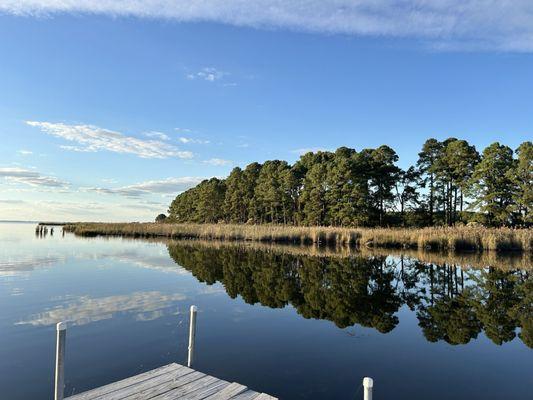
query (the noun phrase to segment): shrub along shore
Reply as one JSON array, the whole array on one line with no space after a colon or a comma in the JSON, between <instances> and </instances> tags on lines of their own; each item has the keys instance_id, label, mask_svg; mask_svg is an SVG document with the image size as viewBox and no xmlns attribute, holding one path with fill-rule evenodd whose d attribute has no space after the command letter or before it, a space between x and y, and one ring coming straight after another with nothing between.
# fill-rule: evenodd
<instances>
[{"instance_id":1,"label":"shrub along shore","mask_svg":"<svg viewBox=\"0 0 533 400\"><path fill-rule=\"evenodd\" d=\"M361 246L379 248L403 248L437 250L483 251L522 251L531 252L533 248L533 229L523 229L472 227L448 227L408 228L353 228L331 227L311 227L279 225L208 224L137 223L76 223L65 225L64 230L83 236L96 236L103 235L146 238L161 237L176 239L191 239L270 242L314 245Z\"/></svg>"}]
</instances>

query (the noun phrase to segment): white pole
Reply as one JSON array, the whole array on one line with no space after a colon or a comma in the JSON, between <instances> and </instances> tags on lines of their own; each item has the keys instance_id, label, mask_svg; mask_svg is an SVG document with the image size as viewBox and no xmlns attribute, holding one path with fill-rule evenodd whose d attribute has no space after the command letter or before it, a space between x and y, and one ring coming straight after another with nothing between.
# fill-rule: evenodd
<instances>
[{"instance_id":1,"label":"white pole","mask_svg":"<svg viewBox=\"0 0 533 400\"><path fill-rule=\"evenodd\" d=\"M187 366L190 367L192 366L194 354L194 350L196 330L196 321L197 307L193 305L190 308L190 316L189 337L188 358L188 362Z\"/></svg>"},{"instance_id":2,"label":"white pole","mask_svg":"<svg viewBox=\"0 0 533 400\"><path fill-rule=\"evenodd\" d=\"M372 400L373 383L373 379L369 377L365 377L363 380L364 394L364 400Z\"/></svg>"},{"instance_id":3,"label":"white pole","mask_svg":"<svg viewBox=\"0 0 533 400\"><path fill-rule=\"evenodd\" d=\"M56 325L57 336L56 347L55 381L55 400L63 400L64 396L64 366L65 356L66 334L66 329L67 327L65 322L61 322Z\"/></svg>"}]
</instances>

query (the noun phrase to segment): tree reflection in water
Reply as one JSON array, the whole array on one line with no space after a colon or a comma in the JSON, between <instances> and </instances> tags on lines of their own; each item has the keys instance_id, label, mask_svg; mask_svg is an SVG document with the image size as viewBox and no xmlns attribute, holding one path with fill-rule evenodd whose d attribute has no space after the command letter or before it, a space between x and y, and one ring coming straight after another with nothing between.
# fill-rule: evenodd
<instances>
[{"instance_id":1,"label":"tree reflection in water","mask_svg":"<svg viewBox=\"0 0 533 400\"><path fill-rule=\"evenodd\" d=\"M401 256L391 257L385 255L336 257L295 255L266 249L251 249L244 246L222 246L212 247L190 243L168 243L168 251L174 261L188 270L199 280L208 284L222 282L228 295L233 298L240 296L249 304L259 303L272 308L281 308L290 303L304 318L332 320L340 329L357 324L377 329L381 333L391 332L400 323L397 314L402 305L415 312L425 338L432 343L442 340L454 345L467 343L482 331L496 344L500 345L518 336L528 347L533 348L533 280L528 270L504 270L493 267L464 270L453 264L429 264Z\"/></svg>"}]
</instances>

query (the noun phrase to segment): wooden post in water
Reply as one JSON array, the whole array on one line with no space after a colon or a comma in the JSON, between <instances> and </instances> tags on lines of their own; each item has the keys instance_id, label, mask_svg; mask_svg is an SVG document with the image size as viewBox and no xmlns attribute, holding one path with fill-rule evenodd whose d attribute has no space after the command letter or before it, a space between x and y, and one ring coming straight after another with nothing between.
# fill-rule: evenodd
<instances>
[{"instance_id":1,"label":"wooden post in water","mask_svg":"<svg viewBox=\"0 0 533 400\"><path fill-rule=\"evenodd\" d=\"M194 355L194 350L196 330L196 321L197 307L193 305L190 308L190 318L189 335L188 358L188 362L187 366L190 367L192 366Z\"/></svg>"},{"instance_id":2,"label":"wooden post in water","mask_svg":"<svg viewBox=\"0 0 533 400\"><path fill-rule=\"evenodd\" d=\"M373 383L373 379L369 377L365 377L363 380L364 394L364 400L372 400Z\"/></svg>"},{"instance_id":3,"label":"wooden post in water","mask_svg":"<svg viewBox=\"0 0 533 400\"><path fill-rule=\"evenodd\" d=\"M54 400L63 400L64 396L64 368L65 356L66 334L66 322L59 322L56 326L57 335L56 348L55 380L55 393Z\"/></svg>"}]
</instances>

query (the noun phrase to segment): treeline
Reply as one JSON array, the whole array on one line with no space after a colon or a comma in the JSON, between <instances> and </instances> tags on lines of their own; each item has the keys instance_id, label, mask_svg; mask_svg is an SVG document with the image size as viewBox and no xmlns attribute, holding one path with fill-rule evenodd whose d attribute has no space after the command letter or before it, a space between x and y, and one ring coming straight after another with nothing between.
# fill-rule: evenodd
<instances>
[{"instance_id":1,"label":"treeline","mask_svg":"<svg viewBox=\"0 0 533 400\"><path fill-rule=\"evenodd\" d=\"M226 179L209 179L178 195L169 208L169 222L226 223L265 223L324 226L426 226L476 222L491 226L530 226L533 221L533 146L530 141L524 142L514 151L509 147L496 142L487 147L481 154L465 140L450 138L443 141L429 139L423 145L416 164L403 171L397 166L398 156L393 149L385 145L372 149L355 150L343 146L334 152L310 152L301 156L294 166L279 160L266 161L262 164L254 162L243 168L235 167Z\"/></svg>"}]
</instances>

